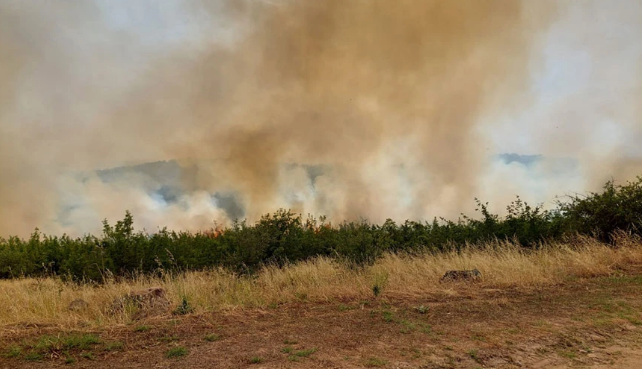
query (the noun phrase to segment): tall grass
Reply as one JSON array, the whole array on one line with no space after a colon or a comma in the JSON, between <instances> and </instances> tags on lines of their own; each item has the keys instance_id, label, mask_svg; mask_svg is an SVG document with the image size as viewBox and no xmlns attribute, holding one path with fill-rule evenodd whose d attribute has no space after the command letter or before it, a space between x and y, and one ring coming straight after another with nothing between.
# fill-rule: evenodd
<instances>
[{"instance_id":1,"label":"tall grass","mask_svg":"<svg viewBox=\"0 0 642 369\"><path fill-rule=\"evenodd\" d=\"M100 285L64 282L58 278L0 280L0 324L7 329L16 324L54 324L62 327L99 326L128 323L132 317L126 312L110 314L109 309L114 299L134 290L155 286L163 287L174 306L186 299L197 313L244 308L266 308L297 301L322 302L351 299L355 300L373 298L373 285L380 285L382 297L399 298L446 292L467 287L438 283L445 270L478 268L484 276L478 288L524 287L560 283L570 278L604 276L630 264L642 264L642 243L638 238L619 235L615 247L590 238L578 238L570 242L561 242L543 245L537 249L525 249L508 242L495 242L477 246L468 246L457 251L433 253L427 252L412 255L388 253L371 265L358 267L327 257L321 257L281 267L266 266L252 276L235 274L224 269L216 269L159 276L142 275L131 279L118 281L111 279ZM79 297L89 303L88 308L77 312L67 310L69 303Z\"/></svg>"}]
</instances>

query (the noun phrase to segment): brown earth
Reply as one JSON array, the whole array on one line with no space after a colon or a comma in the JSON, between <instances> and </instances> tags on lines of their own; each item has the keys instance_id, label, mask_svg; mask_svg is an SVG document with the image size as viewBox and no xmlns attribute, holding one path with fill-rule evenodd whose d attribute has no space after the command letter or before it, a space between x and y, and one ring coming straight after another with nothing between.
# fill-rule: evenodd
<instances>
[{"instance_id":1,"label":"brown earth","mask_svg":"<svg viewBox=\"0 0 642 369\"><path fill-rule=\"evenodd\" d=\"M246 309L198 315L170 316L95 331L63 332L53 327L23 325L2 327L0 331L0 347L4 347L0 368L44 368L55 367L104 368L352 368L372 367L393 368L556 368L577 367L606 368L642 368L642 265L608 277L570 280L562 284L544 287L492 289L458 283L440 292L421 297L386 294L366 301L336 301L325 303L302 302L271 307L264 310ZM37 348L35 343L45 335L64 337L70 334L96 334L101 341L84 348ZM168 358L168 351L174 348L186 348L185 356ZM39 350L40 354L28 358L28 354ZM11 354L12 348L21 352Z\"/></svg>"}]
</instances>

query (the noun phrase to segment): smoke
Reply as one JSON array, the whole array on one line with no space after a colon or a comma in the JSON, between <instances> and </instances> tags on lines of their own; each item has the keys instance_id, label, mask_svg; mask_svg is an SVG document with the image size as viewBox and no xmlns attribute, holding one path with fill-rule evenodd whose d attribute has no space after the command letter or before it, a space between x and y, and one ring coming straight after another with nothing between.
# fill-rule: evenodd
<instances>
[{"instance_id":1,"label":"smoke","mask_svg":"<svg viewBox=\"0 0 642 369\"><path fill-rule=\"evenodd\" d=\"M474 196L504 200L503 182L512 190L530 189L526 174L511 182L516 172L497 166L493 138L479 132L501 126L497 122L517 115L538 99L531 88L533 69L544 68L543 45L559 14L555 3L502 0L298 1L294 0L190 1L140 2L117 6L105 0L69 1L53 9L42 2L7 1L0 6L0 235L25 234L37 226L48 232L77 234L98 229L102 218L119 219L127 208L133 212L138 225L152 231L163 225L176 229L199 229L228 222L239 214L251 221L282 206L303 213L324 214L334 221L363 218L379 222L389 217L397 220L455 216L470 209ZM158 167L118 171L110 178L97 169L123 167L159 160L174 160ZM553 143L531 146L543 153L572 157ZM612 150L604 162L624 169L622 152ZM546 194L560 178L542 185ZM580 136L575 142L581 148L590 138ZM559 117L558 108L546 112Z\"/></svg>"},{"instance_id":2,"label":"smoke","mask_svg":"<svg viewBox=\"0 0 642 369\"><path fill-rule=\"evenodd\" d=\"M534 153L544 153L550 157L571 158L576 161L575 169L567 175L568 181L551 186L547 191L550 197L552 192L598 190L607 180L614 179L620 182L633 179L642 173L642 153L639 143L642 138L642 110L638 102L642 100L642 45L637 36L642 30L642 5L639 1L619 0L608 4L598 1L589 1L574 3L564 8L559 20L552 25L545 36L542 63L535 69L533 89L538 97L533 100L531 106L520 115L512 117L513 121L496 127L504 134L501 145L507 150L519 150L524 147ZM510 142L506 142L506 136L514 140L512 147Z\"/></svg>"},{"instance_id":3,"label":"smoke","mask_svg":"<svg viewBox=\"0 0 642 369\"><path fill-rule=\"evenodd\" d=\"M352 219L362 216L378 221L387 218L424 217L430 214L456 215L473 194L485 160L482 140L473 130L492 98L513 101L512 92L525 86L534 39L541 20L519 2L457 2L445 5L440 2L311 2L289 1L276 4L248 3L249 31L231 50L212 49L178 72L164 65L149 79L172 86L155 90L181 91L181 106L188 106L191 113L185 125L199 132L170 147L173 157L223 158L225 164L201 165L202 176L197 187L212 191L233 188L241 193L250 219L285 203L302 212L325 213L333 219ZM305 173L282 173L283 162L327 166L332 169L316 182L312 193L302 193L294 204L283 201L282 186L289 181L282 177L300 176L292 181L306 185ZM403 197L413 199L403 204Z\"/></svg>"},{"instance_id":4,"label":"smoke","mask_svg":"<svg viewBox=\"0 0 642 369\"><path fill-rule=\"evenodd\" d=\"M556 140L552 148L559 152L574 150L583 167L583 175L589 179L588 187L592 189L602 185L605 181L613 178L621 181L633 179L642 173L642 152L639 143L642 138L642 111L639 103L642 99L642 44L637 40L631 44L631 36L642 33L642 4L638 1L623 1L619 0L609 7L605 7L597 2L593 2L582 8L571 8L570 13L570 26L576 27L576 33L569 36L561 42L584 44L584 56L591 61L586 68L586 81L582 90L559 100L557 109L552 110L553 114L558 114L557 121L567 125L571 119L581 120L581 128L574 134L566 131L564 143Z\"/></svg>"},{"instance_id":5,"label":"smoke","mask_svg":"<svg viewBox=\"0 0 642 369\"><path fill-rule=\"evenodd\" d=\"M38 139L31 134L41 135L45 132L29 132L17 121L15 107L29 102L20 102L15 93L19 86L19 77L30 61L38 56L36 51L28 47L30 35L13 11L12 4L6 4L8 9L0 9L0 210L0 235L10 232L25 233L25 222L32 227L54 211L53 200L40 191L40 183L45 182L48 176L45 170L36 170L37 147L26 148L32 140ZM25 204L26 200L32 204Z\"/></svg>"}]
</instances>

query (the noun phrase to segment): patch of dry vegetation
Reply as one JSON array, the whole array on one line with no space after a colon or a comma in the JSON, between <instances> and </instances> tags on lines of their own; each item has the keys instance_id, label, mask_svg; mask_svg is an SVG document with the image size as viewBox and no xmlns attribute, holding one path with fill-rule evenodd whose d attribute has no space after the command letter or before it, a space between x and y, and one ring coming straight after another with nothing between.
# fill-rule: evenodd
<instances>
[{"instance_id":1,"label":"patch of dry vegetation","mask_svg":"<svg viewBox=\"0 0 642 369\"><path fill-rule=\"evenodd\" d=\"M0 281L0 325L7 326L18 324L52 324L67 328L82 326L101 326L126 323L132 320L131 312L110 313L110 307L115 299L134 290L155 286L164 288L174 308L187 300L195 313L242 308L265 308L298 301L326 301L373 298L373 287L377 286L383 296L408 295L417 296L442 292L458 288L456 284L440 284L439 279L446 270L478 268L484 275L480 287L488 288L513 286L526 287L559 283L569 279L608 275L628 265L642 264L642 241L632 237L622 236L617 238L615 247L587 238L578 238L571 242L544 245L536 250L529 250L504 241L478 246L470 246L458 251L414 255L387 254L370 266L353 268L346 264L330 258L318 258L284 267L266 266L253 276L239 276L222 269L157 277L141 276L135 279L119 281L113 280L101 285L65 283L55 278L36 279L30 278ZM71 301L81 298L89 303L86 308L74 312L67 309Z\"/></svg>"}]
</instances>

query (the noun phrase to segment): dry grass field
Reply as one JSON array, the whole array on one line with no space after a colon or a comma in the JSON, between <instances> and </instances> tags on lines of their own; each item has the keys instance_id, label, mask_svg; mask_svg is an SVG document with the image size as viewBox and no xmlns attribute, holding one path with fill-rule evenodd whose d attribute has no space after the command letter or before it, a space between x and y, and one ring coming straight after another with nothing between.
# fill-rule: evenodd
<instances>
[{"instance_id":1,"label":"dry grass field","mask_svg":"<svg viewBox=\"0 0 642 369\"><path fill-rule=\"evenodd\" d=\"M53 278L0 281L0 327L1 367L46 367L71 365L77 367L188 367L324 367L455 368L496 367L500 368L589 366L594 367L640 367L642 335L642 242L626 236L618 238L616 247L609 247L589 238L578 238L571 242L545 245L533 252L500 242L448 253L411 255L387 255L371 266L355 269L336 261L322 258L282 268L266 267L255 276L237 276L221 270L112 281L102 285L67 284ZM132 291L153 286L163 287L171 304L169 313L136 320L131 311L111 312L112 301ZM446 269L479 269L484 277L476 283L438 283ZM76 312L67 309L71 301L81 298L89 304ZM183 306L185 314L171 314Z\"/></svg>"}]
</instances>

